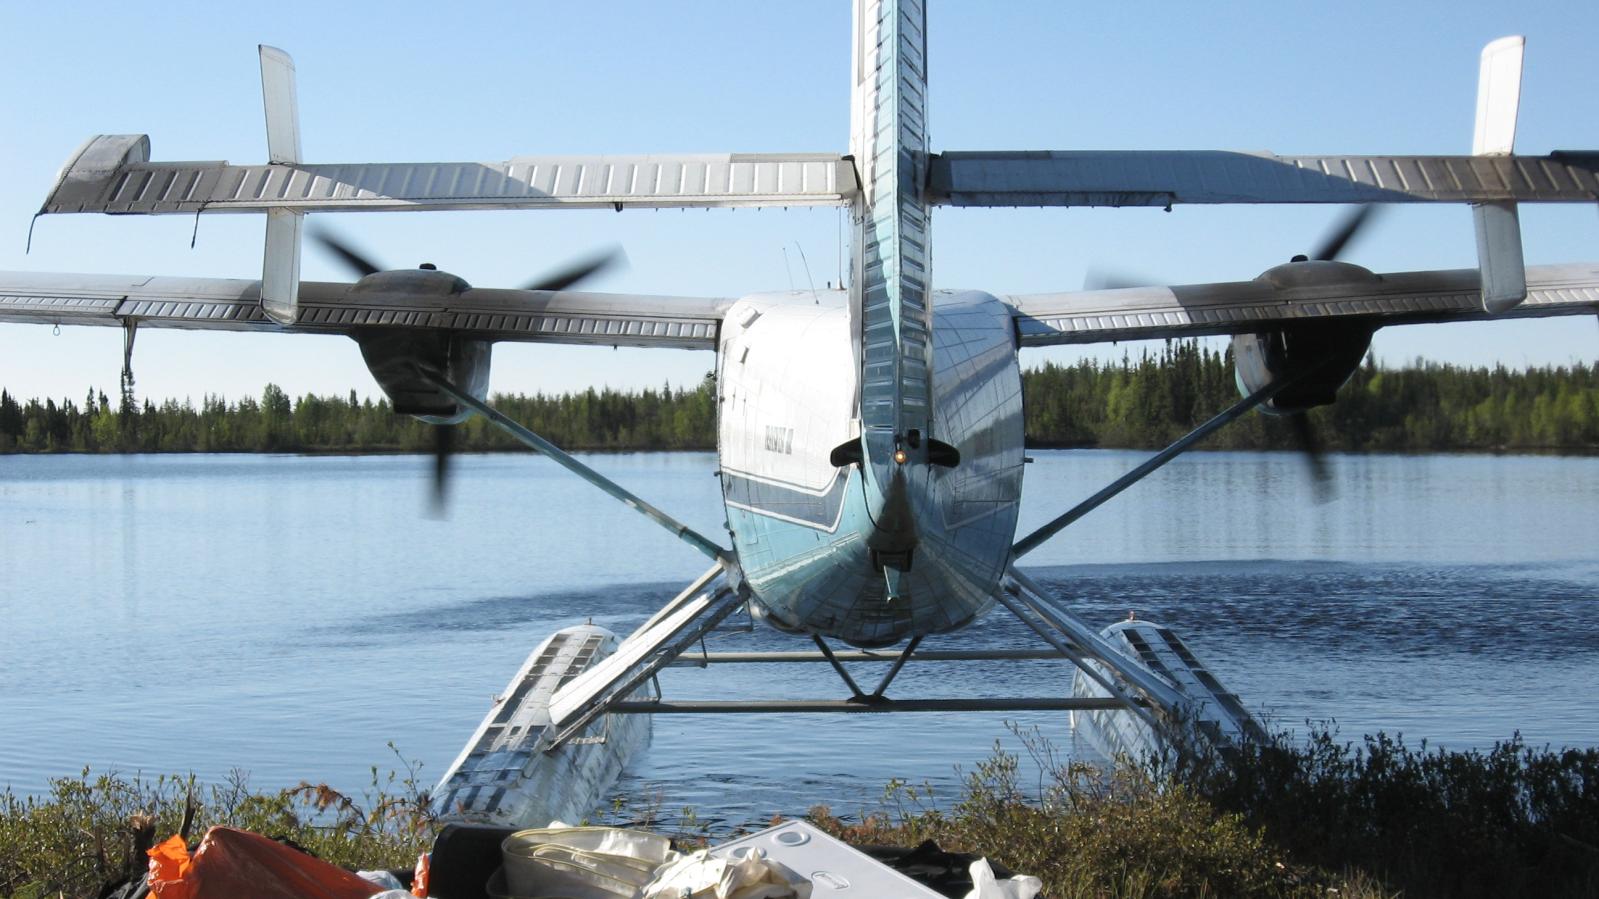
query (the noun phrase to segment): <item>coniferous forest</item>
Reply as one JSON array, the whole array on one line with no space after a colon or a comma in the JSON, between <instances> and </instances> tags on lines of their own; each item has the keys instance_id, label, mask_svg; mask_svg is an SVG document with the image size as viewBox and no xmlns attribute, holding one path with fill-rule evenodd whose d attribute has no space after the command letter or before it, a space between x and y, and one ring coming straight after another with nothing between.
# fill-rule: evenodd
<instances>
[{"instance_id":1,"label":"coniferous forest","mask_svg":"<svg viewBox=\"0 0 1599 899\"><path fill-rule=\"evenodd\" d=\"M428 452L434 444L428 425L391 412L387 402L349 395L291 397L269 384L258 399L205 396L196 407L191 401L139 402L130 386L114 398L92 388L81 398L19 400L0 388L0 452ZM1380 367L1369 359L1340 391L1338 403L1310 413L1320 440L1326 449L1356 451L1533 450L1583 452L1599 449L1599 367L1584 364L1521 371L1418 364L1400 368ZM1166 444L1238 399L1229 356L1188 342L1171 342L1161 351L1111 363L1084 361L1071 366L1049 365L1023 373L1028 444L1037 447L1153 448ZM565 448L593 450L713 449L715 442L715 384L709 374L700 385L629 392L605 389L558 395L495 395L491 401L504 412ZM1202 446L1214 449L1287 449L1295 444L1283 419L1255 413L1222 430ZM478 417L461 426L456 445L466 451L514 450L522 447Z\"/></svg>"}]
</instances>

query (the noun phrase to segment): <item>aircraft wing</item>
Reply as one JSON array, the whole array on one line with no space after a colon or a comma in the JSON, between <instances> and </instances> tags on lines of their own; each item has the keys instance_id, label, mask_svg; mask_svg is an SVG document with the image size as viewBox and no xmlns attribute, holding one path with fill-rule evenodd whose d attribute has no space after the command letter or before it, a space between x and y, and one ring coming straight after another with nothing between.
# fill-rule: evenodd
<instances>
[{"instance_id":1,"label":"aircraft wing","mask_svg":"<svg viewBox=\"0 0 1599 899\"><path fill-rule=\"evenodd\" d=\"M1022 347L1246 333L1315 320L1365 320L1377 326L1599 313L1599 263L1532 266L1526 267L1527 299L1503 313L1485 313L1481 299L1481 277L1476 269L1425 271L1376 275L1358 267L1332 261L1282 265L1251 281L1004 296L1012 309Z\"/></svg>"},{"instance_id":2,"label":"aircraft wing","mask_svg":"<svg viewBox=\"0 0 1599 899\"><path fill-rule=\"evenodd\" d=\"M475 288L441 296L372 294L354 290L354 283L301 282L299 294L300 317L292 325L279 325L263 313L258 280L14 272L0 272L0 322L176 328L180 329L349 334L369 328L422 328L452 331L487 340L714 349L719 323L731 299Z\"/></svg>"}]
</instances>

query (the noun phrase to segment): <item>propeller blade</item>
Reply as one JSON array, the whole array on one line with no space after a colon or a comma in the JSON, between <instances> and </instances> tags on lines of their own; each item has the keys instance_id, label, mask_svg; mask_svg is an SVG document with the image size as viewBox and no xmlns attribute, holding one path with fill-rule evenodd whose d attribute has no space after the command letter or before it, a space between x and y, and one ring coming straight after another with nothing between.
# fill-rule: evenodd
<instances>
[{"instance_id":1,"label":"propeller blade","mask_svg":"<svg viewBox=\"0 0 1599 899\"><path fill-rule=\"evenodd\" d=\"M1095 267L1087 270L1084 277L1083 290L1124 289L1157 286L1158 282L1147 278L1128 275L1126 273L1102 269Z\"/></svg>"},{"instance_id":2,"label":"propeller blade","mask_svg":"<svg viewBox=\"0 0 1599 899\"><path fill-rule=\"evenodd\" d=\"M432 502L434 515L442 517L445 510L448 491L449 460L453 450L456 425L434 425L435 445L433 489L433 498Z\"/></svg>"},{"instance_id":3,"label":"propeller blade","mask_svg":"<svg viewBox=\"0 0 1599 899\"><path fill-rule=\"evenodd\" d=\"M542 291L562 291L626 259L626 254L618 247L612 247L526 284L522 289Z\"/></svg>"},{"instance_id":4,"label":"propeller blade","mask_svg":"<svg viewBox=\"0 0 1599 899\"><path fill-rule=\"evenodd\" d=\"M1335 497L1336 492L1319 439L1307 413L1303 411L1287 415L1288 423L1294 434L1298 448L1303 454L1312 477L1314 490L1317 503L1326 503Z\"/></svg>"},{"instance_id":5,"label":"propeller blade","mask_svg":"<svg viewBox=\"0 0 1599 899\"><path fill-rule=\"evenodd\" d=\"M381 268L341 239L336 237L324 228L313 227L310 232L310 236L330 252L339 258L351 269L363 277L381 271Z\"/></svg>"},{"instance_id":6,"label":"propeller blade","mask_svg":"<svg viewBox=\"0 0 1599 899\"><path fill-rule=\"evenodd\" d=\"M1350 211L1333 231L1324 238L1321 244L1309 258L1319 261L1333 261L1337 259L1351 239L1367 224L1371 216L1378 207L1374 204L1367 204L1356 207Z\"/></svg>"}]
</instances>

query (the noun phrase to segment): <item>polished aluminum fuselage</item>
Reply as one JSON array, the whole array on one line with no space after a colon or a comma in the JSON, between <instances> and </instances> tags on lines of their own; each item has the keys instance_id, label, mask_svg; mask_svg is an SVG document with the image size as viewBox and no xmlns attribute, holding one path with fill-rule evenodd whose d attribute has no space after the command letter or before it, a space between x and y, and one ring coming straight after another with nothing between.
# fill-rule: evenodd
<instances>
[{"instance_id":1,"label":"polished aluminum fuselage","mask_svg":"<svg viewBox=\"0 0 1599 899\"><path fill-rule=\"evenodd\" d=\"M1012 310L989 293L931 290L931 210L927 189L926 18L924 0L856 0L854 13L850 155L860 187L851 202L851 273L846 290L746 297L726 311L719 336L719 440L722 489L740 577L750 588L754 609L776 627L875 646L962 627L990 608L1012 555L1024 459L1020 376Z\"/></svg>"},{"instance_id":2,"label":"polished aluminum fuselage","mask_svg":"<svg viewBox=\"0 0 1599 899\"><path fill-rule=\"evenodd\" d=\"M739 301L724 319L719 356L720 471L727 517L738 562L760 614L776 627L840 638L861 645L885 645L905 638L960 628L991 607L1014 542L1023 466L1023 428L1020 375L1011 313L996 297L976 291L934 292L932 436L957 448L960 464L947 468L912 457L896 468L897 496L909 518L894 526L893 540L911 545L907 571L896 571L898 596L890 596L887 574L871 551L885 538L881 496L873 498L861 464L834 465L828 456L835 447L860 438L859 371L852 363L850 323L843 291L756 296Z\"/></svg>"}]
</instances>

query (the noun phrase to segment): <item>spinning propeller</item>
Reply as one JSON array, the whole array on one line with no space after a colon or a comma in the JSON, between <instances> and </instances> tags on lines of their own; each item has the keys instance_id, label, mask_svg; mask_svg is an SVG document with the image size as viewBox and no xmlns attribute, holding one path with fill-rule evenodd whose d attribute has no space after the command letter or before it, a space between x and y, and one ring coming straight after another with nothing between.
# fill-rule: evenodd
<instances>
[{"instance_id":1,"label":"spinning propeller","mask_svg":"<svg viewBox=\"0 0 1599 899\"><path fill-rule=\"evenodd\" d=\"M454 449L456 424L471 413L459 410L454 417L400 409L395 387L413 391L419 384L429 386L420 373L423 368L445 377L451 377L451 370L458 360L471 355L460 353L454 342L457 336L448 332L420 333L414 343L384 343L380 346L378 340L362 341L363 354L379 383L395 402L397 411L408 411L434 426L433 508L436 514L443 513L450 467L449 459ZM587 256L524 284L522 290L554 292L565 290L625 260L625 253L619 248L610 248ZM346 240L322 228L312 227L310 237L363 279L393 271L380 266ZM483 390L487 388L488 343L479 341L483 346L480 359ZM403 378L395 381L396 365L374 365L374 359L387 363L398 359ZM437 271L432 263L423 263L418 268L423 271ZM459 408L446 398L449 408Z\"/></svg>"},{"instance_id":2,"label":"spinning propeller","mask_svg":"<svg viewBox=\"0 0 1599 899\"><path fill-rule=\"evenodd\" d=\"M625 260L627 255L617 246L596 253L572 263L565 267L525 283L520 289L532 291L562 291ZM385 271L346 241L323 228L312 227L310 237L341 260L349 268L363 277ZM423 263L419 268L434 269L431 263Z\"/></svg>"},{"instance_id":3,"label":"spinning propeller","mask_svg":"<svg viewBox=\"0 0 1599 899\"><path fill-rule=\"evenodd\" d=\"M1303 453L1313 479L1314 487L1318 500L1324 502L1333 497L1333 486L1321 442L1305 408L1286 415L1299 451ZM1291 262L1318 261L1335 261L1354 237L1372 220L1372 215L1379 208L1374 204L1365 204L1351 209L1323 239L1311 256L1295 255Z\"/></svg>"},{"instance_id":4,"label":"spinning propeller","mask_svg":"<svg viewBox=\"0 0 1599 899\"><path fill-rule=\"evenodd\" d=\"M1354 238L1369 224L1378 207L1372 203L1353 208L1324 236L1311 255L1299 254L1292 257L1289 263L1316 262L1335 262ZM1331 482L1321 442L1308 416L1308 409L1285 413L1297 449L1304 455L1313 478L1318 501L1331 499ZM1123 273L1091 268L1084 277L1084 290L1121 289L1154 286L1155 282ZM1318 333L1326 332L1326 327L1320 327Z\"/></svg>"},{"instance_id":5,"label":"spinning propeller","mask_svg":"<svg viewBox=\"0 0 1599 899\"><path fill-rule=\"evenodd\" d=\"M1349 242L1362 230L1378 207L1373 204L1365 204L1350 210L1338 224L1335 229L1327 234L1310 259L1317 261L1336 261ZM1304 256L1296 256L1293 261L1306 261Z\"/></svg>"}]
</instances>

